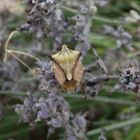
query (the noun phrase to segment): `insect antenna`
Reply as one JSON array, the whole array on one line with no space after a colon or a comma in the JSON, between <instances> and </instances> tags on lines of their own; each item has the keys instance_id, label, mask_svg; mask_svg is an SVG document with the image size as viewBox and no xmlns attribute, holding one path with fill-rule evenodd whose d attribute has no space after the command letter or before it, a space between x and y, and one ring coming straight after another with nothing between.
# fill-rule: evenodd
<instances>
[{"instance_id":1,"label":"insect antenna","mask_svg":"<svg viewBox=\"0 0 140 140\"><path fill-rule=\"evenodd\" d=\"M74 40L75 42L75 40L79 35L81 33L77 33L77 34L73 36L70 40L65 43L66 45L70 45L70 42L71 44Z\"/></svg>"},{"instance_id":2,"label":"insect antenna","mask_svg":"<svg viewBox=\"0 0 140 140\"><path fill-rule=\"evenodd\" d=\"M50 38L52 38L60 47L62 45L59 41L55 39L55 37L50 34L46 36Z\"/></svg>"}]
</instances>

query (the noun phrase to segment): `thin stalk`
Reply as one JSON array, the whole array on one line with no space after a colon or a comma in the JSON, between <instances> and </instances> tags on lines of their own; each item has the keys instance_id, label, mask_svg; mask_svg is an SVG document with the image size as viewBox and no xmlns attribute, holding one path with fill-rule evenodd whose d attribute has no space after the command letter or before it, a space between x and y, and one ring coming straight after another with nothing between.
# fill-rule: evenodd
<instances>
[{"instance_id":1,"label":"thin stalk","mask_svg":"<svg viewBox=\"0 0 140 140\"><path fill-rule=\"evenodd\" d=\"M18 85L20 83L25 83L23 82L27 83L35 81L35 77L31 77L27 78L22 78L17 81Z\"/></svg>"},{"instance_id":2,"label":"thin stalk","mask_svg":"<svg viewBox=\"0 0 140 140\"><path fill-rule=\"evenodd\" d=\"M108 103L122 105L137 105L137 103L132 101L125 100L117 98L118 99L114 99L109 97L99 96L95 96L97 97L87 99L87 101L99 102L104 103ZM14 96L12 95L17 96L23 96L27 95L26 92L16 91L0 91L0 95L5 95ZM81 95L71 94L62 94L63 97L68 98L72 98L84 100L83 99ZM34 93L34 95L38 95L40 93Z\"/></svg>"},{"instance_id":3,"label":"thin stalk","mask_svg":"<svg viewBox=\"0 0 140 140\"><path fill-rule=\"evenodd\" d=\"M93 16L92 19L93 19L107 23L116 24L124 23L124 21L123 21L112 19L104 18L106 17ZM60 5L60 7L67 11L69 11L73 13L78 13L80 12L76 10L69 7L62 5L64 6Z\"/></svg>"},{"instance_id":4,"label":"thin stalk","mask_svg":"<svg viewBox=\"0 0 140 140\"><path fill-rule=\"evenodd\" d=\"M29 69L32 74L33 75L34 75L32 69L23 61L14 54L10 52L9 52L14 58L27 68Z\"/></svg>"},{"instance_id":5,"label":"thin stalk","mask_svg":"<svg viewBox=\"0 0 140 140\"><path fill-rule=\"evenodd\" d=\"M5 44L4 49L5 47L5 51L4 60L2 61L6 62L8 55L7 57L7 53L8 45L13 36L14 35L20 32L16 31L12 31L14 32L11 32Z\"/></svg>"},{"instance_id":6,"label":"thin stalk","mask_svg":"<svg viewBox=\"0 0 140 140\"><path fill-rule=\"evenodd\" d=\"M87 131L87 136L92 136L96 134L99 134L103 128L105 131L111 131L112 130L121 128L135 124L140 123L140 118L138 117L136 118L131 119L133 120L128 120L120 122L106 126L105 126L101 128L95 129L88 132Z\"/></svg>"},{"instance_id":7,"label":"thin stalk","mask_svg":"<svg viewBox=\"0 0 140 140\"><path fill-rule=\"evenodd\" d=\"M26 92L16 91L6 90L8 91L4 90L0 90L0 95L5 95L14 96L12 95L17 96L24 96L28 94Z\"/></svg>"},{"instance_id":8,"label":"thin stalk","mask_svg":"<svg viewBox=\"0 0 140 140\"><path fill-rule=\"evenodd\" d=\"M41 61L36 57L26 52L19 51L13 50L7 50L8 53L12 53L24 55L32 58L39 62Z\"/></svg>"},{"instance_id":9,"label":"thin stalk","mask_svg":"<svg viewBox=\"0 0 140 140\"><path fill-rule=\"evenodd\" d=\"M93 102L97 101L95 102L109 103L123 105L135 105L138 103L131 101L129 101L117 98L118 99L115 99L107 97L99 96L97 96L93 98L88 98L87 101L95 101ZM70 94L72 95L67 94L63 94L64 97L69 98L75 98L82 99L82 96L78 95Z\"/></svg>"},{"instance_id":10,"label":"thin stalk","mask_svg":"<svg viewBox=\"0 0 140 140\"><path fill-rule=\"evenodd\" d=\"M140 56L140 51L132 53L131 53L126 56L129 58L133 58L137 56Z\"/></svg>"},{"instance_id":11,"label":"thin stalk","mask_svg":"<svg viewBox=\"0 0 140 140\"><path fill-rule=\"evenodd\" d=\"M120 24L125 23L125 21L121 21L120 19L120 21L118 20L105 18L105 17L94 16L93 19L103 22L107 23L110 24L108 23L115 24Z\"/></svg>"}]
</instances>

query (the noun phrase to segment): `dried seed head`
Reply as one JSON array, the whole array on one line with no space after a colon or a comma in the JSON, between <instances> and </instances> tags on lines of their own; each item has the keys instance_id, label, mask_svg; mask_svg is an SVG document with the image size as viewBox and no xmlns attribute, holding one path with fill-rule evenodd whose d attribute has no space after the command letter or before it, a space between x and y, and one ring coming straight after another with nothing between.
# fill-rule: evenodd
<instances>
[{"instance_id":1,"label":"dried seed head","mask_svg":"<svg viewBox=\"0 0 140 140\"><path fill-rule=\"evenodd\" d=\"M60 85L65 89L69 91L70 89L70 91L75 89L80 82L83 74L83 69L82 65L80 61L80 54L82 54L78 51L72 50L67 47L67 45L63 45L62 48L62 50L57 53L53 55L52 56L53 62L54 60L53 66L53 70L56 78Z\"/></svg>"},{"instance_id":2,"label":"dried seed head","mask_svg":"<svg viewBox=\"0 0 140 140\"><path fill-rule=\"evenodd\" d=\"M136 63L133 63L129 62L122 70L122 75L126 75L124 76L129 77L134 76L135 78L135 75L138 71L139 73L139 71L138 67Z\"/></svg>"},{"instance_id":3,"label":"dried seed head","mask_svg":"<svg viewBox=\"0 0 140 140\"><path fill-rule=\"evenodd\" d=\"M113 88L113 93L116 90L122 89L124 91L132 91L136 93L137 93L138 97L140 93L140 73L138 63L131 61L130 61L123 67L122 67L121 71L121 75L119 81L119 83L115 85L114 90Z\"/></svg>"}]
</instances>

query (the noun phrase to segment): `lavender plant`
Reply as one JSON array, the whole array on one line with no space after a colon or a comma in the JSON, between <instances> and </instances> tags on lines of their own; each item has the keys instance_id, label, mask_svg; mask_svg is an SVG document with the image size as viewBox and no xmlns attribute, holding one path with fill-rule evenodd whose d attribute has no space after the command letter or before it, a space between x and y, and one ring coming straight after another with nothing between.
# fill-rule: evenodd
<instances>
[{"instance_id":1,"label":"lavender plant","mask_svg":"<svg viewBox=\"0 0 140 140\"><path fill-rule=\"evenodd\" d=\"M46 126L45 138L35 133L36 139L56 139L79 140L97 139L101 140L114 139L112 140L123 139L139 139L139 135L136 132L140 130L137 124L140 122L139 113L139 106L135 101L139 95L140 90L139 53L139 22L140 18L139 13L139 5L135 2L130 2L125 6L125 2L121 1L114 2L113 0L90 0L86 1L82 0L71 1L59 0L30 0L22 1L12 0L14 1L5 0L0 3L0 117L1 121L0 130L0 139L19 139L18 136L22 139L32 139L30 136L25 138L21 136L28 131L30 133L40 127L40 123ZM77 62L82 62L81 68L84 72L77 88L73 91L65 91L56 77L56 73L63 82L63 74L67 82L65 70L71 68L69 64L74 63L76 68L81 65ZM54 61L51 56L59 51L65 43L72 53L74 49L81 55L73 62L68 63L69 58L63 66L56 61L58 72L54 71ZM15 119L15 123L11 118L11 125L4 122L9 121L12 115ZM18 121L17 133L13 132L12 127L17 125ZM18 127L21 129L23 124L28 124L23 127L25 131L19 132ZM5 128L9 129L10 133L7 134ZM132 93L126 95L120 93ZM44 131L41 125L41 131ZM116 95L117 91L120 95ZM121 131L116 128L121 128ZM112 7L116 4L115 8ZM72 70L72 76L74 75Z\"/></svg>"}]
</instances>

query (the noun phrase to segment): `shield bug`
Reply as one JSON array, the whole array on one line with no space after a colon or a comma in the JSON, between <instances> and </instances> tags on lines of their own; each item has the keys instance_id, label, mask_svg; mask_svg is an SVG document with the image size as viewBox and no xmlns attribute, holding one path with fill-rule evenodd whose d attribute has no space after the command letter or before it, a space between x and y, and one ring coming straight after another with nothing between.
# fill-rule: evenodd
<instances>
[{"instance_id":1,"label":"shield bug","mask_svg":"<svg viewBox=\"0 0 140 140\"><path fill-rule=\"evenodd\" d=\"M78 51L74 51L76 50L69 49L67 45L62 45L62 49L58 52L57 53L52 55L51 57L53 61L53 68L54 74L58 82L62 87L64 89L67 91L74 91L78 85L80 85L81 80L83 75L83 67L80 59L81 53Z\"/></svg>"}]
</instances>

